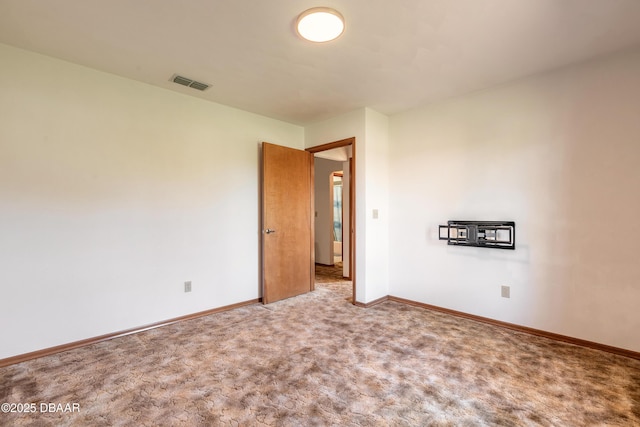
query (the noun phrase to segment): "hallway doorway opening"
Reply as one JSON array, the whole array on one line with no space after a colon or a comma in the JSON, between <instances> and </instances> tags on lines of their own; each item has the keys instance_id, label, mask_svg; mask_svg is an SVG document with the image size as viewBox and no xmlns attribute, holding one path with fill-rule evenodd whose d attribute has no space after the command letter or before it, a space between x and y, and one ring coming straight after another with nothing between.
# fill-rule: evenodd
<instances>
[{"instance_id":1,"label":"hallway doorway opening","mask_svg":"<svg viewBox=\"0 0 640 427\"><path fill-rule=\"evenodd\" d=\"M355 138L346 139L306 149L314 155L314 246L316 269L316 283L325 283L332 280L343 285L351 283L351 303L355 301L356 282L355 267L355 208L356 204L355 177Z\"/></svg>"}]
</instances>

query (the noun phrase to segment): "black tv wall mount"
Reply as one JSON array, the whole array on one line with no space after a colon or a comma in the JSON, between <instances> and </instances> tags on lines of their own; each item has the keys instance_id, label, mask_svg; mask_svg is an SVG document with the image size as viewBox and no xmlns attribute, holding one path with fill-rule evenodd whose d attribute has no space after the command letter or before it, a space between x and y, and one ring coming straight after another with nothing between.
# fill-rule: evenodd
<instances>
[{"instance_id":1,"label":"black tv wall mount","mask_svg":"<svg viewBox=\"0 0 640 427\"><path fill-rule=\"evenodd\" d=\"M515 222L511 221L466 221L450 220L447 225L439 225L439 240L447 240L448 245L452 245L478 247L515 250Z\"/></svg>"}]
</instances>

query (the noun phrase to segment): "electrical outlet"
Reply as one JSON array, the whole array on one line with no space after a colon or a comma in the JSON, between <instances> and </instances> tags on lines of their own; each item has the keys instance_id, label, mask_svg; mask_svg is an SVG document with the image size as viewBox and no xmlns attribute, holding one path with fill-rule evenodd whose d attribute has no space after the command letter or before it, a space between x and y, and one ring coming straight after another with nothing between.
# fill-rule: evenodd
<instances>
[{"instance_id":1,"label":"electrical outlet","mask_svg":"<svg viewBox=\"0 0 640 427\"><path fill-rule=\"evenodd\" d=\"M184 292L191 292L192 290L192 282L190 281L185 281L184 284Z\"/></svg>"},{"instance_id":2,"label":"electrical outlet","mask_svg":"<svg viewBox=\"0 0 640 427\"><path fill-rule=\"evenodd\" d=\"M504 298L510 298L510 286L501 286L501 296Z\"/></svg>"}]
</instances>

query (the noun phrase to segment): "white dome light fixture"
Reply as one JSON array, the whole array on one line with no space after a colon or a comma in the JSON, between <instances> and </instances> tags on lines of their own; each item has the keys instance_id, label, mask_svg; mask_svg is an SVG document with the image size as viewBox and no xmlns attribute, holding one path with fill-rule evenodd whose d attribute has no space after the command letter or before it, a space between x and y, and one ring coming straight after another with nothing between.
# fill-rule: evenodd
<instances>
[{"instance_id":1,"label":"white dome light fixture","mask_svg":"<svg viewBox=\"0 0 640 427\"><path fill-rule=\"evenodd\" d=\"M303 12L298 16L296 24L296 29L299 35L306 40L318 43L327 42L338 38L344 31L345 26L344 19L340 13L333 9L325 7L316 7Z\"/></svg>"}]
</instances>

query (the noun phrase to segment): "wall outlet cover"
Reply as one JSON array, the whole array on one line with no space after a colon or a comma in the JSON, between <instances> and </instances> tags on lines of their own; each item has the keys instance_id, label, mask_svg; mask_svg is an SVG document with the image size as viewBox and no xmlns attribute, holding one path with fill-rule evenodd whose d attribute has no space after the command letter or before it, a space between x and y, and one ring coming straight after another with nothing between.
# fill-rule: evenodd
<instances>
[{"instance_id":1,"label":"wall outlet cover","mask_svg":"<svg viewBox=\"0 0 640 427\"><path fill-rule=\"evenodd\" d=\"M508 286L502 286L501 289L501 296L504 298L510 298L510 287Z\"/></svg>"}]
</instances>

